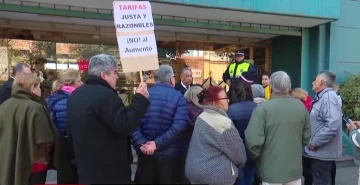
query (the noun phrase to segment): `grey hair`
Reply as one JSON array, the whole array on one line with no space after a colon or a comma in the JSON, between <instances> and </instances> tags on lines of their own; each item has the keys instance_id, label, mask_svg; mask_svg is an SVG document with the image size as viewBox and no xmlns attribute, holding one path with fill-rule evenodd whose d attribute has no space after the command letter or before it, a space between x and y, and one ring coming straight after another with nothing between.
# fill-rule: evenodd
<instances>
[{"instance_id":1,"label":"grey hair","mask_svg":"<svg viewBox=\"0 0 360 185\"><path fill-rule=\"evenodd\" d=\"M270 78L270 82L271 88L274 93L286 94L290 92L291 90L291 80L289 76L286 72L282 71L278 71L274 73L273 73Z\"/></svg>"},{"instance_id":2,"label":"grey hair","mask_svg":"<svg viewBox=\"0 0 360 185\"><path fill-rule=\"evenodd\" d=\"M203 88L199 86L193 86L191 87L186 91L184 95L186 100L190 101L196 105L196 106L200 107L201 105L199 103L199 99L197 95L203 90Z\"/></svg>"},{"instance_id":3,"label":"grey hair","mask_svg":"<svg viewBox=\"0 0 360 185\"><path fill-rule=\"evenodd\" d=\"M13 70L11 75L13 78L16 74L17 73L21 73L24 69L25 68L30 68L30 66L28 64L24 63L20 63L16 64L13 68Z\"/></svg>"},{"instance_id":4,"label":"grey hair","mask_svg":"<svg viewBox=\"0 0 360 185\"><path fill-rule=\"evenodd\" d=\"M187 71L193 72L192 71L190 67L184 67L181 72L181 75L185 73Z\"/></svg>"},{"instance_id":5,"label":"grey hair","mask_svg":"<svg viewBox=\"0 0 360 185\"><path fill-rule=\"evenodd\" d=\"M156 84L157 83L169 83L171 79L172 77L173 79L174 73L172 67L168 65L161 65L157 71L156 71L154 76Z\"/></svg>"},{"instance_id":6,"label":"grey hair","mask_svg":"<svg viewBox=\"0 0 360 185\"><path fill-rule=\"evenodd\" d=\"M105 54L99 54L90 58L89 65L88 74L100 77L102 71L103 72L107 74L112 70L116 69L117 67L117 62L115 58L113 56Z\"/></svg>"},{"instance_id":7,"label":"grey hair","mask_svg":"<svg viewBox=\"0 0 360 185\"><path fill-rule=\"evenodd\" d=\"M325 71L321 71L319 74L319 77L321 77L321 79L325 81L327 87L334 88L334 87L337 83L336 80L336 74L335 74L332 72L328 70L323 70Z\"/></svg>"}]
</instances>

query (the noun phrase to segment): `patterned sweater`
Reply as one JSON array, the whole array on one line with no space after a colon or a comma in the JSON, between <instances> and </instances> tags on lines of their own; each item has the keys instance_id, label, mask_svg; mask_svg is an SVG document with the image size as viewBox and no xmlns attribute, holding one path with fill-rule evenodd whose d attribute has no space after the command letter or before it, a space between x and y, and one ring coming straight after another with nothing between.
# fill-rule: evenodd
<instances>
[{"instance_id":1,"label":"patterned sweater","mask_svg":"<svg viewBox=\"0 0 360 185\"><path fill-rule=\"evenodd\" d=\"M190 143L186 163L185 173L189 180L194 183L219 185L234 184L238 176L238 168L243 167L246 161L246 156L244 144L238 132L225 112L213 106L204 106L204 112L200 114L196 122Z\"/></svg>"}]
</instances>

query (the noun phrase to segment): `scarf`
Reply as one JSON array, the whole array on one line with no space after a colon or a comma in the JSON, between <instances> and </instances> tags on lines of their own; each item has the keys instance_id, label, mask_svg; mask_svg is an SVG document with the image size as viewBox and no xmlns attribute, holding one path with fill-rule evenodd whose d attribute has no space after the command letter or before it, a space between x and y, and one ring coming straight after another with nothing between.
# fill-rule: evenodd
<instances>
[{"instance_id":1,"label":"scarf","mask_svg":"<svg viewBox=\"0 0 360 185\"><path fill-rule=\"evenodd\" d=\"M69 86L64 86L60 89L68 93L72 94L72 93L76 88L77 87Z\"/></svg>"}]
</instances>

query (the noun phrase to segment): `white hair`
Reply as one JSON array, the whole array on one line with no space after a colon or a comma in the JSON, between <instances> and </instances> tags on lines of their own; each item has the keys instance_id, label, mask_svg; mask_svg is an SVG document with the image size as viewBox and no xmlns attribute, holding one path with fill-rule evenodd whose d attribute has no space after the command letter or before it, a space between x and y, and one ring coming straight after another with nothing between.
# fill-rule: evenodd
<instances>
[{"instance_id":1,"label":"white hair","mask_svg":"<svg viewBox=\"0 0 360 185\"><path fill-rule=\"evenodd\" d=\"M333 72L326 70L325 71L321 71L318 76L323 80L325 81L327 87L334 88L334 87L337 83L336 80L336 76Z\"/></svg>"},{"instance_id":2,"label":"white hair","mask_svg":"<svg viewBox=\"0 0 360 185\"><path fill-rule=\"evenodd\" d=\"M115 58L113 56L105 54L100 54L90 57L88 74L100 77L102 71L103 72L107 74L113 70L115 70L117 67L117 62Z\"/></svg>"},{"instance_id":3,"label":"white hair","mask_svg":"<svg viewBox=\"0 0 360 185\"><path fill-rule=\"evenodd\" d=\"M291 80L289 76L286 72L282 71L278 71L274 73L273 73L270 78L270 84L273 92L276 93L284 94L285 93L289 93L291 90Z\"/></svg>"},{"instance_id":4,"label":"white hair","mask_svg":"<svg viewBox=\"0 0 360 185\"><path fill-rule=\"evenodd\" d=\"M154 76L155 78L155 82L158 83L169 83L171 79L172 77L173 79L174 73L172 67L168 65L161 65L157 71L156 71Z\"/></svg>"}]
</instances>

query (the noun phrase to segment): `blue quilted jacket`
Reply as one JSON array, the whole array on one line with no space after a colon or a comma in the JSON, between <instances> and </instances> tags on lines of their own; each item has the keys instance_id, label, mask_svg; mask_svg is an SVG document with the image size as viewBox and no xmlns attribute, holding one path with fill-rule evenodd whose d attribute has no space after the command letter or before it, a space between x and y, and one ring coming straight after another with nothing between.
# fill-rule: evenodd
<instances>
[{"instance_id":1,"label":"blue quilted jacket","mask_svg":"<svg viewBox=\"0 0 360 185\"><path fill-rule=\"evenodd\" d=\"M70 94L61 90L59 90L59 91L53 94L48 97L48 108L50 112L50 114L54 123L55 124L58 131L61 136L65 136L66 134L66 126L65 128L67 113L67 101L70 95Z\"/></svg>"},{"instance_id":2,"label":"blue quilted jacket","mask_svg":"<svg viewBox=\"0 0 360 185\"><path fill-rule=\"evenodd\" d=\"M155 84L154 86L148 89L149 93L150 106L146 114L141 123L133 134L132 139L134 147L139 155L141 155L140 146L148 141L155 141L157 149L154 154L155 157L170 156L180 156L184 146L184 140L180 135L184 132L187 127L188 109L186 101L183 95L168 84Z\"/></svg>"}]
</instances>

